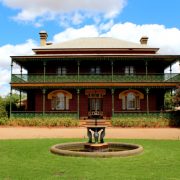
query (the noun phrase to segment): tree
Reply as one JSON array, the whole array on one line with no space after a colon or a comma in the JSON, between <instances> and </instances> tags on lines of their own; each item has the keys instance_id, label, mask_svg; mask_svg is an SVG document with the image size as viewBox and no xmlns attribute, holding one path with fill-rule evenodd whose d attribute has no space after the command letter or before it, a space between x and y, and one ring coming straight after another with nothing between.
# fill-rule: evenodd
<instances>
[{"instance_id":1,"label":"tree","mask_svg":"<svg viewBox=\"0 0 180 180\"><path fill-rule=\"evenodd\" d=\"M0 98L0 118L7 117L6 105L4 100L1 96Z\"/></svg>"},{"instance_id":2,"label":"tree","mask_svg":"<svg viewBox=\"0 0 180 180\"><path fill-rule=\"evenodd\" d=\"M180 106L180 86L179 86L176 91L174 96L172 100L174 104L176 107Z\"/></svg>"},{"instance_id":3,"label":"tree","mask_svg":"<svg viewBox=\"0 0 180 180\"><path fill-rule=\"evenodd\" d=\"M19 101L19 95L17 94L12 94L12 96L9 95L11 94L7 95L4 99L6 112L7 112L9 118L10 112L10 100L11 102L11 107L12 111L17 110L17 105Z\"/></svg>"},{"instance_id":4,"label":"tree","mask_svg":"<svg viewBox=\"0 0 180 180\"><path fill-rule=\"evenodd\" d=\"M165 93L165 109L172 109L173 105L174 107L173 99L172 95L170 91L169 91Z\"/></svg>"}]
</instances>

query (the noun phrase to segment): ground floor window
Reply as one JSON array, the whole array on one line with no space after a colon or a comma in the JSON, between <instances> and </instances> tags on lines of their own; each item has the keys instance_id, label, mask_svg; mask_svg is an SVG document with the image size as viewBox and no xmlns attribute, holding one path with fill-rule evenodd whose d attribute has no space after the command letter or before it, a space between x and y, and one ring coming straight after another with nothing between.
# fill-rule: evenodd
<instances>
[{"instance_id":1,"label":"ground floor window","mask_svg":"<svg viewBox=\"0 0 180 180\"><path fill-rule=\"evenodd\" d=\"M67 98L66 97L63 93L60 93L58 94L54 97L52 98L51 103L51 109L54 110L68 110L69 108L69 99Z\"/></svg>"},{"instance_id":2,"label":"ground floor window","mask_svg":"<svg viewBox=\"0 0 180 180\"><path fill-rule=\"evenodd\" d=\"M69 110L69 100L72 99L72 94L66 91L62 90L58 90L54 91L48 94L48 99L51 99L51 110Z\"/></svg>"},{"instance_id":3,"label":"ground floor window","mask_svg":"<svg viewBox=\"0 0 180 180\"><path fill-rule=\"evenodd\" d=\"M141 109L140 104L140 99L144 99L144 95L140 92L136 90L127 90L125 91L124 91L119 94L119 98L122 99L122 109L125 110L139 110Z\"/></svg>"}]
</instances>

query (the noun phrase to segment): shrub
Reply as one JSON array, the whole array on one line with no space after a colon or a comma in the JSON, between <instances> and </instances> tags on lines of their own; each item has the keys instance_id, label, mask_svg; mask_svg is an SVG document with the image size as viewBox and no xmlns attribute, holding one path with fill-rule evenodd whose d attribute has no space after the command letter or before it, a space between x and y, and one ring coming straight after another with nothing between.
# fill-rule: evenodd
<instances>
[{"instance_id":1,"label":"shrub","mask_svg":"<svg viewBox=\"0 0 180 180\"><path fill-rule=\"evenodd\" d=\"M0 125L7 125L8 121L8 118L3 117L5 118L0 118Z\"/></svg>"},{"instance_id":2,"label":"shrub","mask_svg":"<svg viewBox=\"0 0 180 180\"><path fill-rule=\"evenodd\" d=\"M133 117L129 117L125 116L127 117L118 117L112 118L111 122L112 126L119 127L147 127L151 128L156 127L164 127L175 126L175 121L172 120L164 117L156 116L158 117L151 116Z\"/></svg>"},{"instance_id":3,"label":"shrub","mask_svg":"<svg viewBox=\"0 0 180 180\"><path fill-rule=\"evenodd\" d=\"M72 127L77 126L79 125L79 121L74 119L68 118L54 118L50 117L52 118L14 118L7 122L6 124L12 126L31 126L44 127L42 126L51 127Z\"/></svg>"}]
</instances>

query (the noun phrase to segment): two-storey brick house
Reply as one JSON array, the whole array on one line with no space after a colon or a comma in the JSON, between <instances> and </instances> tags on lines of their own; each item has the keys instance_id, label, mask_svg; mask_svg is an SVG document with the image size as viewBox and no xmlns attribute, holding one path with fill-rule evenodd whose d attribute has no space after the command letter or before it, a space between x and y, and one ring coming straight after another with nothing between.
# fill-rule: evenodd
<instances>
[{"instance_id":1,"label":"two-storey brick house","mask_svg":"<svg viewBox=\"0 0 180 180\"><path fill-rule=\"evenodd\" d=\"M27 109L22 112L15 112L11 111L11 115L15 116L20 115L27 115L31 116L40 115L54 115L58 116L70 114L74 114L79 118L91 118L96 115L102 118L108 117L110 118L116 114L138 112L144 112L149 113L163 111L164 103L164 95L166 91L175 89L180 82L180 74L174 74L170 71L169 73L164 73L165 68L171 65L180 59L179 55L166 55L158 54L159 48L154 48L147 45L148 37L142 37L139 44L108 37L82 38L56 44L51 44L46 42L47 36L47 32L40 32L41 46L33 50L35 54L27 56L12 56L12 69L14 63L18 64L21 68L20 74L12 74L11 85L11 89L15 89L27 93ZM22 68L27 70L27 74L22 74Z\"/></svg>"}]
</instances>

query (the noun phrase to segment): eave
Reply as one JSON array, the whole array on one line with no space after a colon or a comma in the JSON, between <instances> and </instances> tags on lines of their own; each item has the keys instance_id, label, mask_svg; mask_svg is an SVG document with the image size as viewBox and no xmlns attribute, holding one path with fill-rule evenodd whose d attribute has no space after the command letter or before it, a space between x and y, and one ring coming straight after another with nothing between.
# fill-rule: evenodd
<instances>
[{"instance_id":1,"label":"eave","mask_svg":"<svg viewBox=\"0 0 180 180\"><path fill-rule=\"evenodd\" d=\"M107 54L110 52L118 53L116 52L123 53L129 53L146 52L151 54L155 54L159 49L160 48L61 48L43 48L41 49L33 49L33 51L37 54L61 54L65 53L65 54L69 53L73 53L78 54L80 51L83 54L87 52L92 53L93 55L94 51L96 53L101 53Z\"/></svg>"},{"instance_id":2,"label":"eave","mask_svg":"<svg viewBox=\"0 0 180 180\"><path fill-rule=\"evenodd\" d=\"M149 58L180 58L180 55L172 55L150 54L90 54L86 53L88 54L59 54L61 55L57 54L53 55L52 54L40 55L33 55L17 56L9 56L13 59L17 59L16 58L20 59L29 58L27 59L32 58L59 58L74 57L75 59L76 55L78 57L97 57L95 56L100 57L120 57L133 58L137 57L140 58L144 57Z\"/></svg>"}]
</instances>

